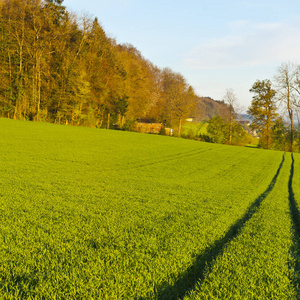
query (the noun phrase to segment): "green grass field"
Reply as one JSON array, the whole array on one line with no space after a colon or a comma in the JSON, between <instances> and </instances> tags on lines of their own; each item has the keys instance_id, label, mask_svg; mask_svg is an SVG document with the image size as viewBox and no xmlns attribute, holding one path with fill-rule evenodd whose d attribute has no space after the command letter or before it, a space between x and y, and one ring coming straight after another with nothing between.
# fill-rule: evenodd
<instances>
[{"instance_id":1,"label":"green grass field","mask_svg":"<svg viewBox=\"0 0 300 300\"><path fill-rule=\"evenodd\" d=\"M298 206L300 202L300 155L280 152L213 144L162 136L0 119L0 156L1 160L0 179L0 295L4 299L296 299L299 294L299 248L300 220Z\"/></svg>"}]
</instances>

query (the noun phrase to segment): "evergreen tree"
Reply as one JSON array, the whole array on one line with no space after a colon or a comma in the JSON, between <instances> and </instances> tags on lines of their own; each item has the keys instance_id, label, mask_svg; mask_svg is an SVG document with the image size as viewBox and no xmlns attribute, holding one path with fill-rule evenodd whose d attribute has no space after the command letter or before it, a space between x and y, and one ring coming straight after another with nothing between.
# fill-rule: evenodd
<instances>
[{"instance_id":1,"label":"evergreen tree","mask_svg":"<svg viewBox=\"0 0 300 300\"><path fill-rule=\"evenodd\" d=\"M277 110L274 97L275 99L276 90L272 89L270 80L257 80L249 91L254 94L251 104L247 112L253 117L252 128L258 130L260 135L260 143L263 148L270 149L272 140L272 133L271 129L277 116L276 110Z\"/></svg>"}]
</instances>

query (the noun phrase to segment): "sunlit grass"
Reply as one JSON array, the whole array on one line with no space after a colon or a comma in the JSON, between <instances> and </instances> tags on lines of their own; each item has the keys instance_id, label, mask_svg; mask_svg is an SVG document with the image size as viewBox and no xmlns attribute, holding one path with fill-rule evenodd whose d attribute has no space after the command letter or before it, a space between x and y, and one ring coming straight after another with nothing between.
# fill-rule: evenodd
<instances>
[{"instance_id":1,"label":"sunlit grass","mask_svg":"<svg viewBox=\"0 0 300 300\"><path fill-rule=\"evenodd\" d=\"M16 121L0 119L0 156L1 160L0 179L0 269L0 288L2 297L11 299L42 298L56 299L69 298L122 299L157 298L171 299L186 294L186 289L195 289L193 276L188 273L202 253L225 235L233 224L244 215L249 206L267 189L277 170L282 158L282 152L218 145L169 137L105 130ZM176 291L176 284L184 275L193 278L180 286L181 291Z\"/></svg>"}]
</instances>

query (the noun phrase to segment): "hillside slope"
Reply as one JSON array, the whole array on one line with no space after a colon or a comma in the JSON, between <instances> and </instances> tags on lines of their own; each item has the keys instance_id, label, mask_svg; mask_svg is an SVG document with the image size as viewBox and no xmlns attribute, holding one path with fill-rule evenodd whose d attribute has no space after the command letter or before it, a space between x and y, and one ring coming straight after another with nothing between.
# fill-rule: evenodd
<instances>
[{"instance_id":1,"label":"hillside slope","mask_svg":"<svg viewBox=\"0 0 300 300\"><path fill-rule=\"evenodd\" d=\"M222 101L216 101L209 97L196 97L196 106L193 112L191 113L194 118L196 122L208 120L214 117L219 116L228 116L228 108L226 104Z\"/></svg>"}]
</instances>

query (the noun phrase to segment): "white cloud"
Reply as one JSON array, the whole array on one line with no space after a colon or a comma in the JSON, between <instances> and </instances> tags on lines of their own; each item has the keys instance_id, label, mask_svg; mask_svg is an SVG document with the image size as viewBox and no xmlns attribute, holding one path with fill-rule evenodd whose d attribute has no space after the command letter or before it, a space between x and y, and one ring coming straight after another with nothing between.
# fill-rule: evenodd
<instances>
[{"instance_id":1,"label":"white cloud","mask_svg":"<svg viewBox=\"0 0 300 300\"><path fill-rule=\"evenodd\" d=\"M277 30L282 30L280 29L284 26L283 24L279 22L274 22L276 23L258 23L253 25L253 29L254 28L258 30L272 31Z\"/></svg>"},{"instance_id":2,"label":"white cloud","mask_svg":"<svg viewBox=\"0 0 300 300\"><path fill-rule=\"evenodd\" d=\"M279 64L284 61L298 61L300 50L300 24L291 25L277 22L269 23L257 23L246 21L237 21L228 23L229 33L227 36L217 39L213 39L206 43L194 47L186 57L185 62L188 68L197 69L220 69L229 68L248 67L271 63L275 63Z\"/></svg>"}]
</instances>

